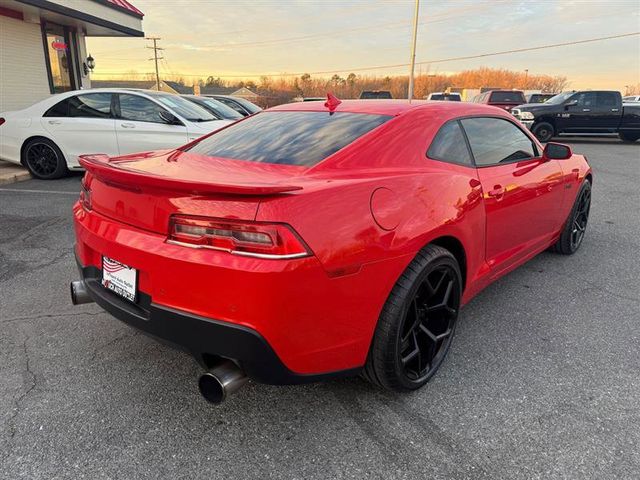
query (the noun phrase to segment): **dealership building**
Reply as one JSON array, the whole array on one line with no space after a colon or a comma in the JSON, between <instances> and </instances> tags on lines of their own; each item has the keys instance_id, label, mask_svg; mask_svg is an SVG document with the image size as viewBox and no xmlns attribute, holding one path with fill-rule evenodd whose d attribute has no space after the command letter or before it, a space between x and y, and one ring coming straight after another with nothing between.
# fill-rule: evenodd
<instances>
[{"instance_id":1,"label":"dealership building","mask_svg":"<svg viewBox=\"0 0 640 480\"><path fill-rule=\"evenodd\" d=\"M142 24L143 13L126 0L0 0L0 112L24 108L54 93L91 87L90 76L94 61L86 47L85 40L88 36L111 37L143 37Z\"/></svg>"}]
</instances>

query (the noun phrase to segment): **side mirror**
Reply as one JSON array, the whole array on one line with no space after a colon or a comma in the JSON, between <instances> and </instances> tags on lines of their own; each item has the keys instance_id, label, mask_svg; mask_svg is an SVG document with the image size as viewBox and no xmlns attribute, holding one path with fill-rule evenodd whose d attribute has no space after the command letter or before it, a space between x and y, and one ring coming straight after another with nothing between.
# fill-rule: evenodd
<instances>
[{"instance_id":1,"label":"side mirror","mask_svg":"<svg viewBox=\"0 0 640 480\"><path fill-rule=\"evenodd\" d=\"M545 145L543 152L543 159L548 160L563 160L571 158L573 154L571 148L568 146L563 144L550 142Z\"/></svg>"},{"instance_id":2,"label":"side mirror","mask_svg":"<svg viewBox=\"0 0 640 480\"><path fill-rule=\"evenodd\" d=\"M170 125L174 125L179 123L179 120L171 113L167 111L163 110L159 113L160 118L165 122Z\"/></svg>"}]
</instances>

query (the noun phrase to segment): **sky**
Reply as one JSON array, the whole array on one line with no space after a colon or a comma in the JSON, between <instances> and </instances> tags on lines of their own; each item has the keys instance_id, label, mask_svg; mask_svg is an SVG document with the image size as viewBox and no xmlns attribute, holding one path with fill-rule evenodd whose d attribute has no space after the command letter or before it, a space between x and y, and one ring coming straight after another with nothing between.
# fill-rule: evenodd
<instances>
[{"instance_id":1,"label":"sky","mask_svg":"<svg viewBox=\"0 0 640 480\"><path fill-rule=\"evenodd\" d=\"M214 0L128 0L144 13L143 30L147 36L159 36L164 58L160 63L160 77L183 77L188 85L210 75L228 80L282 74L332 72L321 76L331 76L334 70L343 77L352 71L360 75L399 75L408 73L408 66L388 67L409 62L414 0L316 0ZM640 35L590 43L464 60L442 61L446 59L640 32L640 0L587 1L583 0L494 1L480 0L420 0L416 73L450 73L484 66L568 77L570 89L620 89L640 83ZM153 72L152 51L146 48L152 42L138 38L94 38L87 38L88 49L97 62L93 79L121 78L116 74Z\"/></svg>"}]
</instances>

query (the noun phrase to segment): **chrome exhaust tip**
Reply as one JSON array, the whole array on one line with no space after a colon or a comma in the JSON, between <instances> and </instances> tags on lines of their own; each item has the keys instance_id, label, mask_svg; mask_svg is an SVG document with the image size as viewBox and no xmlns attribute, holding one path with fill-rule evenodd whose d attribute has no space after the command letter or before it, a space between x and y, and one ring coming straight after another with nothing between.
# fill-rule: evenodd
<instances>
[{"instance_id":1,"label":"chrome exhaust tip","mask_svg":"<svg viewBox=\"0 0 640 480\"><path fill-rule=\"evenodd\" d=\"M203 374L199 380L199 390L203 397L209 402L213 404L221 404L231 394L235 392L239 389L247 382L248 378L242 370L233 362L229 360L224 360L209 371Z\"/></svg>"},{"instance_id":2,"label":"chrome exhaust tip","mask_svg":"<svg viewBox=\"0 0 640 480\"><path fill-rule=\"evenodd\" d=\"M89 294L85 282L82 280L78 280L70 283L70 288L71 300L73 305L78 305L82 304L91 303L94 301Z\"/></svg>"}]
</instances>

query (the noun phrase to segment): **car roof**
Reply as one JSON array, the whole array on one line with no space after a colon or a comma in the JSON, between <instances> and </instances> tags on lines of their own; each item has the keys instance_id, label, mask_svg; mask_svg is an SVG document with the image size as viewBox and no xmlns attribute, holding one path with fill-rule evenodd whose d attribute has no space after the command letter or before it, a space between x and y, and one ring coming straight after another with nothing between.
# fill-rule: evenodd
<instances>
[{"instance_id":1,"label":"car roof","mask_svg":"<svg viewBox=\"0 0 640 480\"><path fill-rule=\"evenodd\" d=\"M379 100L344 100L336 107L335 112L361 113L396 116L412 110L427 110L434 113L450 112L453 116L460 116L468 113L473 114L479 113L494 114L502 110L495 107L465 102L449 102L418 100L409 101L405 100L377 99ZM281 105L267 109L266 111L327 111L323 101L315 102L298 102Z\"/></svg>"},{"instance_id":2,"label":"car roof","mask_svg":"<svg viewBox=\"0 0 640 480\"><path fill-rule=\"evenodd\" d=\"M64 98L72 96L93 93L135 93L147 95L176 95L169 92L160 91L148 89L126 88L110 88L106 87L104 88L95 88L74 90L61 93L57 94L58 98Z\"/></svg>"}]
</instances>

